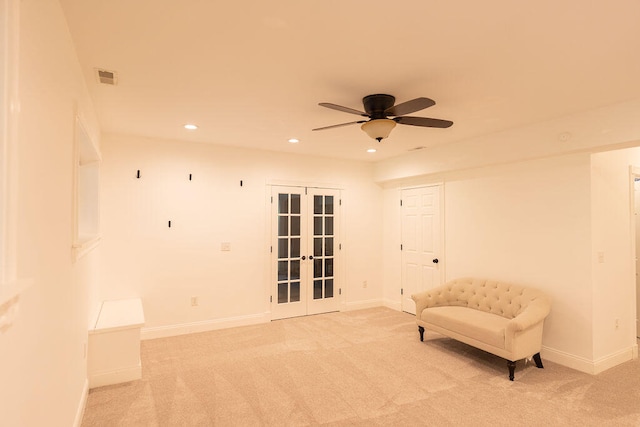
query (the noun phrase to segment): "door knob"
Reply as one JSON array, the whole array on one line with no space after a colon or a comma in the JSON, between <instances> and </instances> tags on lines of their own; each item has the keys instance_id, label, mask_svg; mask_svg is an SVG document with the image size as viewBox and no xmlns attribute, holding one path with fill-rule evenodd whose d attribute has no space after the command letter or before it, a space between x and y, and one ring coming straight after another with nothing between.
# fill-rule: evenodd
<instances>
[{"instance_id":1,"label":"door knob","mask_svg":"<svg viewBox=\"0 0 640 427\"><path fill-rule=\"evenodd\" d=\"M302 256L302 260L306 260L306 256Z\"/></svg>"},{"instance_id":2,"label":"door knob","mask_svg":"<svg viewBox=\"0 0 640 427\"><path fill-rule=\"evenodd\" d=\"M308 259L313 260L313 256L312 255L308 257L310 258Z\"/></svg>"},{"instance_id":3,"label":"door knob","mask_svg":"<svg viewBox=\"0 0 640 427\"><path fill-rule=\"evenodd\" d=\"M431 261L435 264L436 264L440 261L436 258L435 258Z\"/></svg>"}]
</instances>

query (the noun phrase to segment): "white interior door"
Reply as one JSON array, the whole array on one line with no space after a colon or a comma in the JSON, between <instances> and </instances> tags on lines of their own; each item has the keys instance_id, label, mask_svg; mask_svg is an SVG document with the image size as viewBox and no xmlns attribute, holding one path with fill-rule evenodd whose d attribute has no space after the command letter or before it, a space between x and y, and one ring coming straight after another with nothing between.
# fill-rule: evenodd
<instances>
[{"instance_id":1,"label":"white interior door","mask_svg":"<svg viewBox=\"0 0 640 427\"><path fill-rule=\"evenodd\" d=\"M307 197L309 205L308 225L309 234L307 254L309 259L310 267L307 272L307 282L309 283L308 306L307 314L315 314L339 310L339 300L340 290L337 286L338 269L337 256L339 252L339 225L338 216L340 205L340 198L339 191L326 189L308 188Z\"/></svg>"},{"instance_id":2,"label":"white interior door","mask_svg":"<svg viewBox=\"0 0 640 427\"><path fill-rule=\"evenodd\" d=\"M441 203L442 185L401 190L402 216L401 224L402 242L402 298L401 305L403 311L415 314L415 302L410 298L412 294L435 287L442 282L444 269L441 251L443 232L443 227L441 211Z\"/></svg>"},{"instance_id":3,"label":"white interior door","mask_svg":"<svg viewBox=\"0 0 640 427\"><path fill-rule=\"evenodd\" d=\"M341 289L339 288L338 259L340 244L338 240L339 228L340 190L314 188L274 186L272 190L272 260L273 272L271 276L274 284L271 297L272 319L276 319L328 312L339 310Z\"/></svg>"}]
</instances>

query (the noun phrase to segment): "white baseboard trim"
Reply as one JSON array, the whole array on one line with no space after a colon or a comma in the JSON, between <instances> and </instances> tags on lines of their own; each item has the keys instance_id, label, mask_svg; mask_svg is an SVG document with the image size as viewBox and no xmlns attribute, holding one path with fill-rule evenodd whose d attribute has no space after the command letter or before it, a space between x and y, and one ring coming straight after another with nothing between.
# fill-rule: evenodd
<instances>
[{"instance_id":1,"label":"white baseboard trim","mask_svg":"<svg viewBox=\"0 0 640 427\"><path fill-rule=\"evenodd\" d=\"M383 301L383 305L388 308L398 311L402 311L401 303L400 301L385 299Z\"/></svg>"},{"instance_id":2,"label":"white baseboard trim","mask_svg":"<svg viewBox=\"0 0 640 427\"><path fill-rule=\"evenodd\" d=\"M90 375L89 380L89 388L94 388L109 385L122 383L137 380L142 378L142 368L141 363L136 366L107 372L103 372Z\"/></svg>"},{"instance_id":3,"label":"white baseboard trim","mask_svg":"<svg viewBox=\"0 0 640 427\"><path fill-rule=\"evenodd\" d=\"M374 299L370 300L358 301L352 302L348 302L343 305L343 311L350 311L364 309L379 307L384 305L382 299Z\"/></svg>"},{"instance_id":4,"label":"white baseboard trim","mask_svg":"<svg viewBox=\"0 0 640 427\"><path fill-rule=\"evenodd\" d=\"M141 333L141 339L144 340L168 337L208 331L243 326L247 326L262 323L267 323L271 320L269 312L265 312L251 315L209 320L180 324L154 327L142 328Z\"/></svg>"},{"instance_id":5,"label":"white baseboard trim","mask_svg":"<svg viewBox=\"0 0 640 427\"><path fill-rule=\"evenodd\" d=\"M89 387L89 383L88 379L85 379L84 385L76 413L75 419L74 420L73 427L80 427L82 422L86 406L88 395Z\"/></svg>"},{"instance_id":6,"label":"white baseboard trim","mask_svg":"<svg viewBox=\"0 0 640 427\"><path fill-rule=\"evenodd\" d=\"M597 374L623 363L632 360L634 351L632 346L628 348L621 350L617 352L599 359L594 362L594 373ZM637 344L634 346L637 347Z\"/></svg>"},{"instance_id":7,"label":"white baseboard trim","mask_svg":"<svg viewBox=\"0 0 640 427\"><path fill-rule=\"evenodd\" d=\"M547 360L579 371L592 374L593 372L593 362L583 357L577 356L558 350L544 346L542 346L541 353L542 361Z\"/></svg>"},{"instance_id":8,"label":"white baseboard trim","mask_svg":"<svg viewBox=\"0 0 640 427\"><path fill-rule=\"evenodd\" d=\"M543 346L541 353L542 358L579 371L594 375L598 374L627 361L632 360L637 353L638 349L636 345L601 358L597 360L592 360L547 347Z\"/></svg>"}]
</instances>

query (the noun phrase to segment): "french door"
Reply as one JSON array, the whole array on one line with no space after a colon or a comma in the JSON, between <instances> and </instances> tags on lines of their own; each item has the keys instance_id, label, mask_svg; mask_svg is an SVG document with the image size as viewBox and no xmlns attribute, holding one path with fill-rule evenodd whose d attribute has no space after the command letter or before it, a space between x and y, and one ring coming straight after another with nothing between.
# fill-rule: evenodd
<instances>
[{"instance_id":1,"label":"french door","mask_svg":"<svg viewBox=\"0 0 640 427\"><path fill-rule=\"evenodd\" d=\"M339 310L341 292L338 281L339 226L340 194L339 190L317 188L273 186L271 199L272 211L272 243L271 247L272 259L272 282L271 305L272 319L276 319L322 313Z\"/></svg>"}]
</instances>

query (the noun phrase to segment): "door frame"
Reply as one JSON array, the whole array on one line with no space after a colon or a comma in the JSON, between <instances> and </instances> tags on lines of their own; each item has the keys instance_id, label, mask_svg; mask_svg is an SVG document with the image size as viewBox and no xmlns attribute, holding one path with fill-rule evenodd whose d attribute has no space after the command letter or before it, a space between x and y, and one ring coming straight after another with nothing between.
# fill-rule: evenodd
<instances>
[{"instance_id":1,"label":"door frame","mask_svg":"<svg viewBox=\"0 0 640 427\"><path fill-rule=\"evenodd\" d=\"M633 300L635 320L635 334L636 338L640 338L640 312L639 314L640 306L638 302L640 298L640 290L637 283L636 275L640 273L636 267L636 258L638 254L638 249L636 243L636 233L638 233L636 225L635 212L636 208L635 201L635 196L636 192L635 187L635 179L640 177L640 167L629 165L629 172L630 210L630 223L631 236L630 236L632 252L632 258L634 266L633 271L634 282L635 294L635 299ZM634 358L637 358L637 347L636 347Z\"/></svg>"},{"instance_id":2,"label":"door frame","mask_svg":"<svg viewBox=\"0 0 640 427\"><path fill-rule=\"evenodd\" d=\"M446 277L446 263L445 232L445 189L444 182L436 182L422 185L413 185L400 188L398 193L399 203L399 219L400 223L399 232L400 243L402 244L403 222L402 206L401 203L403 191L431 187L438 187L440 226L439 252L440 252L438 269L439 273L439 280L440 284L445 283ZM400 284L399 307L400 311L404 311L402 305L404 296L405 274L403 263L404 259L402 248L400 248Z\"/></svg>"},{"instance_id":3,"label":"door frame","mask_svg":"<svg viewBox=\"0 0 640 427\"><path fill-rule=\"evenodd\" d=\"M302 183L298 181L276 180L266 182L265 191L265 228L264 240L266 243L266 248L264 257L265 263L264 273L265 311L270 321L279 319L273 319L272 302L276 295L273 295L273 281L275 264L273 261L273 251L277 249L272 247L273 240L272 229L274 220L272 203L271 199L274 189L278 187L293 187L305 189L323 189L327 190L338 191L339 195L339 202L337 207L339 210L339 218L335 237L337 240L334 258L335 262L334 269L334 277L337 283L337 286L334 291L337 295L337 304L338 311L345 311L346 280L345 279L346 272L344 244L345 226L344 227L345 207L345 197L346 193L345 189L338 185L315 182L316 183Z\"/></svg>"}]
</instances>

